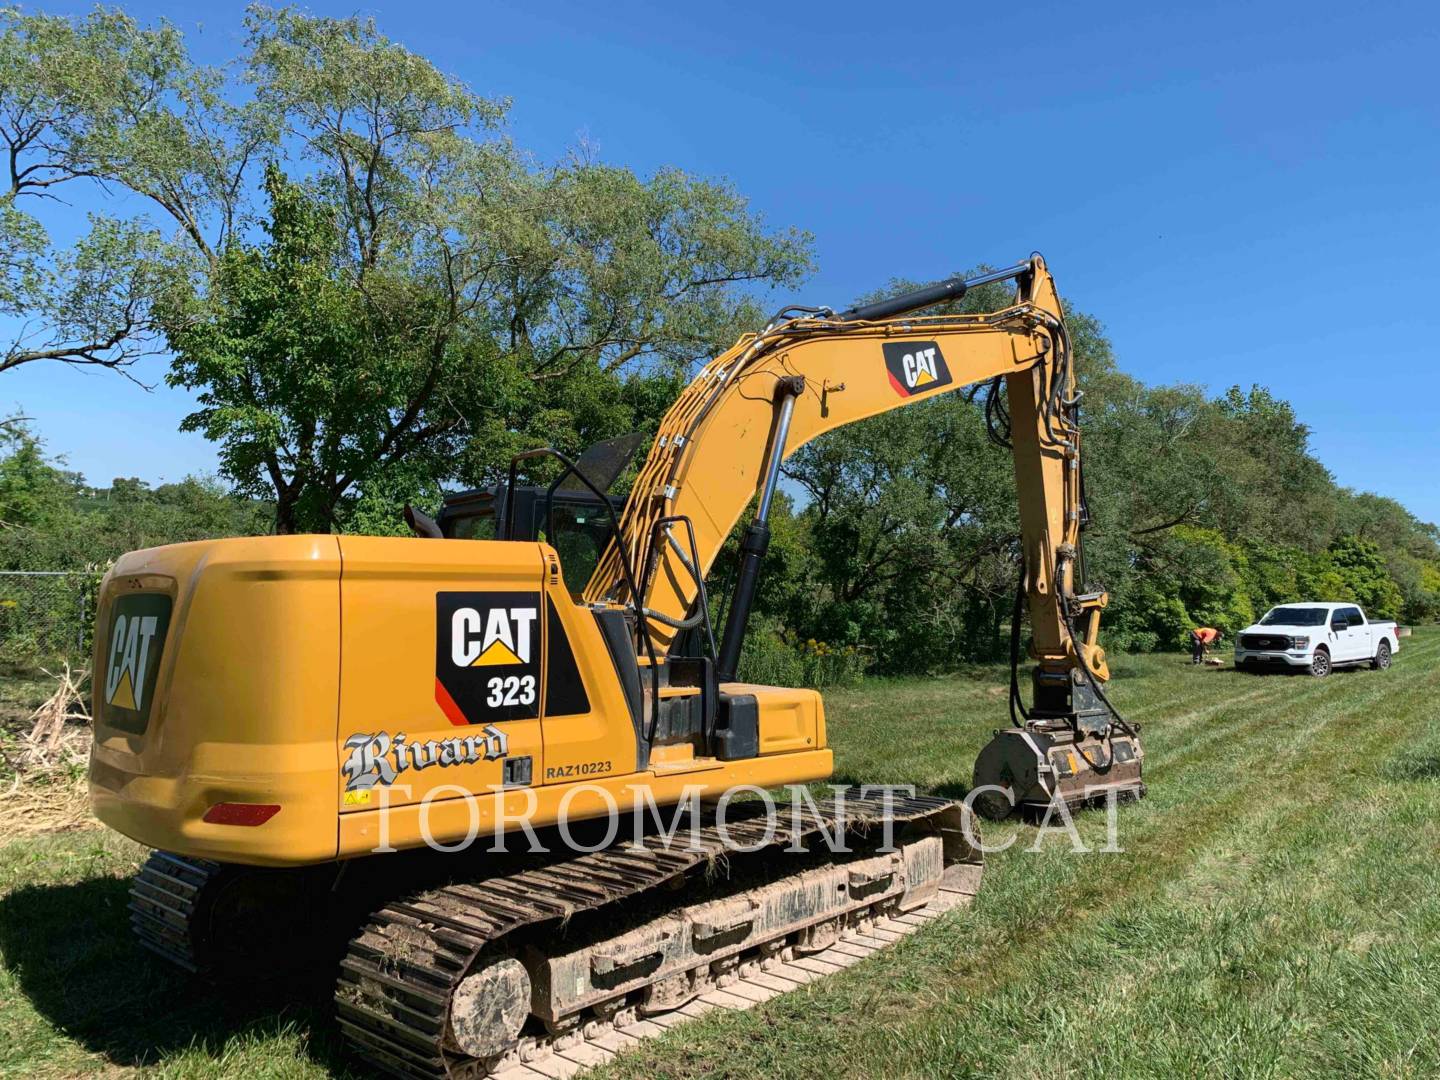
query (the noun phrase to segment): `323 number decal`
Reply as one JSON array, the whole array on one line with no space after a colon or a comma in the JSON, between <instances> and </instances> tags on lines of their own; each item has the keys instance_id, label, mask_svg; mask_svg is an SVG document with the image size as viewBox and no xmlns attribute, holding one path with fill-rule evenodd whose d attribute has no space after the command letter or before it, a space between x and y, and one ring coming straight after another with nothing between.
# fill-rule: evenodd
<instances>
[{"instance_id":1,"label":"323 number decal","mask_svg":"<svg viewBox=\"0 0 1440 1080\"><path fill-rule=\"evenodd\" d=\"M536 680L534 676L524 676L494 677L488 681L486 704L491 707L498 707L504 705L530 705L536 701Z\"/></svg>"}]
</instances>

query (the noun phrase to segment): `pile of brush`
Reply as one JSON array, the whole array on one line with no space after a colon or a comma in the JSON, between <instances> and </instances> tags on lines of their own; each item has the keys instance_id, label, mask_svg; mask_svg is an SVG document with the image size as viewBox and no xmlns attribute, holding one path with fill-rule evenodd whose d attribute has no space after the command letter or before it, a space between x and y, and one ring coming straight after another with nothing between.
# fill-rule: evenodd
<instances>
[{"instance_id":1,"label":"pile of brush","mask_svg":"<svg viewBox=\"0 0 1440 1080\"><path fill-rule=\"evenodd\" d=\"M91 717L87 707L89 672L83 668L75 672L67 663L62 673L44 672L55 681L55 690L28 718L28 733L22 733L15 752L6 754L6 764L14 774L3 800L8 812L0 820L0 835L14 835L77 827L92 823L86 788L86 772L92 737Z\"/></svg>"}]
</instances>

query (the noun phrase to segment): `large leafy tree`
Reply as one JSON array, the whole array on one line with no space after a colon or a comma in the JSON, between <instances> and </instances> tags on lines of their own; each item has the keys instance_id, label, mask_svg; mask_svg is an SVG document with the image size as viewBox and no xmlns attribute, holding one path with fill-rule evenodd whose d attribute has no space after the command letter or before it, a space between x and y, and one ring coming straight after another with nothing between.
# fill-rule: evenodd
<instances>
[{"instance_id":1,"label":"large leafy tree","mask_svg":"<svg viewBox=\"0 0 1440 1080\"><path fill-rule=\"evenodd\" d=\"M153 301L168 288L199 270L229 240L242 219L244 171L257 147L275 135L257 108L233 106L220 96L221 75L190 63L177 30L167 25L146 29L121 12L99 9L81 20L39 14L25 15L7 7L0 14L0 155L6 164L0 175L0 315L10 316L20 329L0 345L0 371L43 360L124 369L160 344ZM83 184L133 196L140 210L130 216L94 213L69 243L52 241L46 217L63 226L74 216L65 198Z\"/></svg>"},{"instance_id":2,"label":"large leafy tree","mask_svg":"<svg viewBox=\"0 0 1440 1080\"><path fill-rule=\"evenodd\" d=\"M266 182L272 203L265 244L233 247L220 256L208 296L188 298L162 314L176 358L170 381L196 389L201 407L183 422L221 444L221 468L246 493L274 499L278 531L332 527L340 499L362 478L382 475L402 462L414 467L416 450L439 452L438 433L454 426L448 417L436 422L425 415L425 405L459 360L443 349L431 364L370 310L362 293L334 271L342 239L327 211L273 168Z\"/></svg>"},{"instance_id":3,"label":"large leafy tree","mask_svg":"<svg viewBox=\"0 0 1440 1080\"><path fill-rule=\"evenodd\" d=\"M0 199L0 313L23 317L29 328L0 355L0 369L48 359L126 369L146 352L165 346L176 355L169 381L196 391L201 406L184 423L220 443L222 468L245 492L274 502L279 530L340 528L364 506L383 506L452 478L483 480L518 448L555 440L568 447L648 422L691 365L755 319L754 288L792 283L809 269L808 238L793 231L769 232L731 187L666 169L647 179L579 153L553 167L539 165L512 144L502 131L507 102L482 97L358 19L314 18L293 10L252 6L240 63L222 72L193 65L172 26L143 27L120 12L100 10L81 20L0 13L0 133L11 150L10 192ZM70 250L52 245L38 210L61 189L89 182L125 190L143 211L124 218L99 218Z\"/></svg>"}]
</instances>

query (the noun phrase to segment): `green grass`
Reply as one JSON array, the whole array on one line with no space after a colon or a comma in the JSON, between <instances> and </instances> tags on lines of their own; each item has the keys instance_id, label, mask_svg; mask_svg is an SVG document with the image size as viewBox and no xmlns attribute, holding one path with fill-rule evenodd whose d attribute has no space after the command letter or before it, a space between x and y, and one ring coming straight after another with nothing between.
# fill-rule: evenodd
<instances>
[{"instance_id":1,"label":"green grass","mask_svg":"<svg viewBox=\"0 0 1440 1080\"><path fill-rule=\"evenodd\" d=\"M1333 1075L1429 1076L1440 1073L1440 859L1440 632L1424 631L1407 640L1391 672L1343 671L1324 681L1191 667L1176 655L1121 659L1112 697L1144 730L1150 798L1120 811L1120 853L1073 854L1066 836L1012 823L986 829L988 842L1017 841L991 859L978 902L845 972L746 1013L710 1016L617 1059L604 1077L1003 1076L1007 1077L1205 1075L1249 1077ZM104 833L83 831L0 847L0 1075L68 1076L140 1068L149 1076L326 1076L344 1068L318 1010L273 998L244 1001L199 992L129 946L124 891L140 849ZM977 747L1006 719L1002 671L986 669L946 680L878 682L828 695L830 734L842 779L905 782L952 793L964 789ZM1104 843L1104 817L1078 818L1080 834L1095 848Z\"/></svg>"}]
</instances>

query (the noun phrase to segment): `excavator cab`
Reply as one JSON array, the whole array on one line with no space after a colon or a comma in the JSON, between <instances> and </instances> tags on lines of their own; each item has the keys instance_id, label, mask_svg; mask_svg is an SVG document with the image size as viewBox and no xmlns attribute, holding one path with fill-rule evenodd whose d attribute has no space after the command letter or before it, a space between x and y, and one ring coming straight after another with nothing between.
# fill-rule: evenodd
<instances>
[{"instance_id":1,"label":"excavator cab","mask_svg":"<svg viewBox=\"0 0 1440 1080\"><path fill-rule=\"evenodd\" d=\"M760 703L756 694L782 695L784 720L798 710L800 726L811 733L805 745L814 745L814 727L821 723L817 695L804 689L745 687L743 693L719 686L717 652L703 581L698 582L696 601L678 629L674 645L664 656L649 649L633 618L616 606L591 605L629 706L638 718L638 757L642 763L679 773L704 760L729 761L755 757L760 751ZM524 453L512 460L508 480L488 489L472 489L448 495L434 519L407 506L405 518L416 535L443 539L541 541L555 549L563 582L577 602L615 534L627 500L608 491L629 465L644 436L634 433L592 445L574 461L550 447ZM560 473L548 487L517 483L522 463L539 458L560 462ZM674 526L694 544L688 522L674 522Z\"/></svg>"},{"instance_id":2,"label":"excavator cab","mask_svg":"<svg viewBox=\"0 0 1440 1080\"><path fill-rule=\"evenodd\" d=\"M546 488L526 484L508 493L502 485L489 489L473 489L447 495L434 521L440 539L498 540L506 519L507 498L516 504L515 532L509 539L548 542L559 552L564 580L572 593L581 592L614 532L614 523L624 506L624 498L609 496L603 501L586 492L564 491L550 495ZM411 519L418 517L412 509Z\"/></svg>"},{"instance_id":3,"label":"excavator cab","mask_svg":"<svg viewBox=\"0 0 1440 1080\"><path fill-rule=\"evenodd\" d=\"M434 519L406 505L406 522L417 536L448 539L544 541L555 548L560 557L564 579L573 594L580 594L612 537L625 504L625 498L608 494L644 439L638 432L594 444L549 487L511 482L448 494Z\"/></svg>"},{"instance_id":4,"label":"excavator cab","mask_svg":"<svg viewBox=\"0 0 1440 1080\"><path fill-rule=\"evenodd\" d=\"M802 747L794 732L774 732L774 753L818 745L824 714L814 691L721 685L715 641L693 525L687 517L663 518L645 552L635 562L619 527L626 502L607 493L644 439L638 433L594 444L574 461L551 447L524 452L511 460L508 482L497 489L489 507L495 515L495 536L508 540L542 540L556 549L561 574L579 609L593 614L636 724L636 766L680 776L695 769L759 756L763 731L797 721L808 734ZM676 635L668 650L657 649L649 618L639 617L632 607L602 599L587 601L583 594L610 545L620 552L632 595L637 581L647 580L658 568L654 554L662 539L689 556L681 560L697 593L684 619L665 619ZM562 470L546 489L517 485L521 464L539 459L557 460ZM769 725L762 724L762 704L756 694L775 696Z\"/></svg>"}]
</instances>

